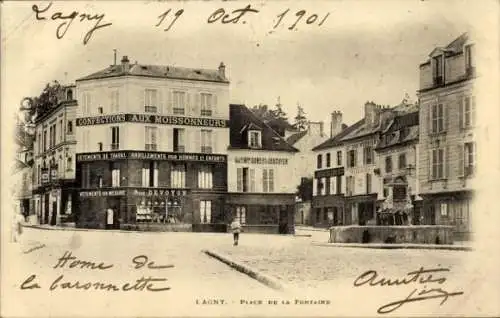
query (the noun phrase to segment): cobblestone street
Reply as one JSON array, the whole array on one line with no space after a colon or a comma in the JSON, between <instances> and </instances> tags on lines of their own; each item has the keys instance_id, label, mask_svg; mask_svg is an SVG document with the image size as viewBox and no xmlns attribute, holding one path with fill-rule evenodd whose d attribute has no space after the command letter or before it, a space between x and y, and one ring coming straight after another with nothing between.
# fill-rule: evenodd
<instances>
[{"instance_id":1,"label":"cobblestone street","mask_svg":"<svg viewBox=\"0 0 500 318\"><path fill-rule=\"evenodd\" d=\"M312 245L313 240L325 242L328 232L318 232L310 237L249 234L243 233L238 247L233 246L231 234L201 233L133 233L94 231L53 231L26 228L19 243L12 246L15 250L17 268L6 279L7 286L13 290L5 303L11 306L3 310L25 315L35 312L47 312L54 316L66 316L79 313L77 307L70 304L92 303L85 316L99 316L103 311L112 310L115 316L159 315L202 315L287 315L318 316L347 315L359 297L363 297L363 306L357 310L358 314L375 315L377 308L386 303L407 297L414 286L379 287L353 287L354 280L362 273L371 269L388 278L398 278L421 267L430 268L443 267L452 269L446 276L447 280L443 287L450 292L467 286L459 278L472 275L464 262L472 252L428 250L393 250L325 247ZM154 282L154 288L171 287L169 291L157 292L84 290L64 289L64 282L85 284L98 282L114 284L120 287L127 283L132 287L140 277L167 278L169 281ZM283 282L289 289L284 292L276 291L216 260L203 253L204 248L215 251ZM452 297L440 308L438 299L419 304L409 304L396 311L396 315L405 315L409 312L437 312L443 314L453 311L471 296ZM66 251L79 260L114 266L104 270L92 270L81 264L71 269L70 263L75 259L54 268ZM309 301L328 301L328 305L274 306L264 303L270 300L287 301L305 304ZM25 286L37 283L42 287L21 291L19 287L31 275L37 276ZM174 265L174 268L148 269L148 265L140 266L146 257L133 258L141 255L147 256L152 266ZM51 291L54 282L60 275L64 275ZM264 305L254 305L251 301L262 301ZM212 304L221 300L225 303L217 305Z\"/></svg>"}]
</instances>

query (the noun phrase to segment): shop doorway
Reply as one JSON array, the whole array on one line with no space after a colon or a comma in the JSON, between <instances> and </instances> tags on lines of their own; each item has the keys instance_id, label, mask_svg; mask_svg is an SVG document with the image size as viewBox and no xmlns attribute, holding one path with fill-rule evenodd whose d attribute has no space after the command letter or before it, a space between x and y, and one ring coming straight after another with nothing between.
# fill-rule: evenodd
<instances>
[{"instance_id":1,"label":"shop doorway","mask_svg":"<svg viewBox=\"0 0 500 318\"><path fill-rule=\"evenodd\" d=\"M48 224L49 222L49 198L50 198L49 194L45 194L44 199L44 211L43 224Z\"/></svg>"},{"instance_id":2,"label":"shop doorway","mask_svg":"<svg viewBox=\"0 0 500 318\"><path fill-rule=\"evenodd\" d=\"M279 234L287 234L289 233L288 226L288 211L287 206L280 206L279 215Z\"/></svg>"},{"instance_id":3,"label":"shop doorway","mask_svg":"<svg viewBox=\"0 0 500 318\"><path fill-rule=\"evenodd\" d=\"M56 225L57 221L57 202L53 202L52 205L52 209L51 220L50 225Z\"/></svg>"}]
</instances>

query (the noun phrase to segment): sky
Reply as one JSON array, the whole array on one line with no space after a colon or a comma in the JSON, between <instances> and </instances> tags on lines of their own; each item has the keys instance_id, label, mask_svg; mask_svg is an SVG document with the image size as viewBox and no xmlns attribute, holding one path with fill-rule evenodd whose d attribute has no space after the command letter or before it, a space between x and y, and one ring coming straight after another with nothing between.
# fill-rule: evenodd
<instances>
[{"instance_id":1,"label":"sky","mask_svg":"<svg viewBox=\"0 0 500 318\"><path fill-rule=\"evenodd\" d=\"M126 54L132 62L215 69L223 60L230 82L231 102L252 106L260 103L274 105L279 97L289 117L294 118L298 103L304 108L309 120L329 122L331 111L342 111L345 124L351 124L363 117L363 104L369 100L382 104L396 105L403 99L406 93L415 101L419 82L418 64L425 60L434 47L445 45L464 32L471 32L481 23L494 18L488 6L473 6L473 1L417 1L374 0L370 1L272 1L264 2L224 1L105 2L54 2L48 10L41 14L46 20L37 21L30 2L4 2L2 25L3 68L2 107L17 107L22 97L38 95L46 83L53 80L69 82L104 68L113 63L113 49L117 49L119 59ZM79 13L106 14L101 22L113 24L95 31L89 42L83 46L83 36L96 22L74 20L61 40L56 38L56 29L62 21L49 19L55 12L67 15L74 11ZM260 12L246 14L237 24L207 23L207 19L216 9L221 8L230 13L236 9L243 8L248 4ZM162 30L173 18L173 13L180 9L184 10L168 32ZM272 29L279 14L288 9L279 27ZM293 30L288 29L299 17L295 14L301 10L306 12ZM171 9L160 28L155 26L159 21L158 16ZM317 13L317 21L308 25L304 20ZM39 8L44 9L49 3L39 2ZM318 22L328 14L325 21L320 27Z\"/></svg>"}]
</instances>

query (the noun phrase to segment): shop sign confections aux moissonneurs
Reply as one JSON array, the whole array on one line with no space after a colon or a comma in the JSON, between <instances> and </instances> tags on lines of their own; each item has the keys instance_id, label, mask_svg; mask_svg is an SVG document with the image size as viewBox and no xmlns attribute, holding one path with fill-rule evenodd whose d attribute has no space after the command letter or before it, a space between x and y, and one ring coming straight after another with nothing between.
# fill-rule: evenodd
<instances>
[{"instance_id":1,"label":"shop sign confections aux moissonneurs","mask_svg":"<svg viewBox=\"0 0 500 318\"><path fill-rule=\"evenodd\" d=\"M79 126L84 126L106 124L121 123L126 122L145 123L158 124L173 125L198 126L220 128L225 128L229 127L229 121L225 119L201 118L196 118L177 116L164 116L158 115L136 114L120 114L116 115L109 115L77 118L76 125Z\"/></svg>"}]
</instances>

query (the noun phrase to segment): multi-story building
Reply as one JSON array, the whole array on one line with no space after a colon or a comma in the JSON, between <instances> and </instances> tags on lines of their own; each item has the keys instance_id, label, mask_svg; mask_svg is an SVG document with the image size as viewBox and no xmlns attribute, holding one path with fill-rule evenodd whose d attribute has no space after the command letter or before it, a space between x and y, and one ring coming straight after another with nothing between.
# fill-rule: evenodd
<instances>
[{"instance_id":1,"label":"multi-story building","mask_svg":"<svg viewBox=\"0 0 500 318\"><path fill-rule=\"evenodd\" d=\"M325 226L345 224L350 224L345 218L344 208L345 182L345 150L343 146L342 137L351 132L359 126L359 122L352 126L348 127L342 123L342 113L336 111L331 114L330 133L330 138L314 147L312 149L315 155L315 162L311 165L315 168L313 179L313 194L312 203L311 224L317 226Z\"/></svg>"},{"instance_id":2,"label":"multi-story building","mask_svg":"<svg viewBox=\"0 0 500 318\"><path fill-rule=\"evenodd\" d=\"M458 238L466 238L470 236L472 227L471 218L472 183L476 165L476 146L474 133L475 121L475 107L474 84L476 76L475 59L475 47L471 38L467 34L463 34L446 46L433 49L426 62L420 64L420 89L418 93L420 101L420 134L419 138L421 146L419 157L420 166L418 172L420 183L421 195L424 200L423 212L425 224L445 224L454 226Z\"/></svg>"},{"instance_id":3,"label":"multi-story building","mask_svg":"<svg viewBox=\"0 0 500 318\"><path fill-rule=\"evenodd\" d=\"M281 136L243 105L230 105L230 144L228 152L228 192L226 201L227 205L227 216L238 218L243 225L245 231L287 234L294 233L294 208L297 186L292 179L293 173L292 158L299 151L287 143Z\"/></svg>"},{"instance_id":4,"label":"multi-story building","mask_svg":"<svg viewBox=\"0 0 500 318\"><path fill-rule=\"evenodd\" d=\"M17 206L17 212L21 214L26 218L33 214L32 195L33 157L33 138L26 130L26 124L19 122L16 126L16 133L15 137L17 149L16 150L16 158L14 162L14 168L12 169L15 185L13 188L15 191L15 199Z\"/></svg>"},{"instance_id":5,"label":"multi-story building","mask_svg":"<svg viewBox=\"0 0 500 318\"><path fill-rule=\"evenodd\" d=\"M224 64L213 70L156 65L131 64L125 55L121 62L77 80L78 98L81 104L76 123L78 144L77 149L77 178L79 185L77 227L139 227L152 224L166 223L192 230L212 230L225 221L224 214L224 199L227 188L227 146L229 142L229 82L226 77Z\"/></svg>"},{"instance_id":6,"label":"multi-story building","mask_svg":"<svg viewBox=\"0 0 500 318\"><path fill-rule=\"evenodd\" d=\"M419 113L417 105L410 105L401 113L397 113L393 119L380 135L380 139L375 148L378 165L377 164L376 174L380 175L381 187L384 193L379 193L379 201L390 201L385 205L391 218L387 218L387 222L399 224L412 224L416 225L420 224L421 218L420 212L422 200L419 196L419 183L417 182L418 160L417 160L419 149L418 139L419 135ZM385 223L379 218L378 223ZM404 216L409 219L403 219Z\"/></svg>"},{"instance_id":7,"label":"multi-story building","mask_svg":"<svg viewBox=\"0 0 500 318\"><path fill-rule=\"evenodd\" d=\"M293 181L291 180L297 187L301 186L303 189L307 189L305 184L311 182L313 177L314 171L310 168L314 166L316 158L315 154L312 150L312 148L328 139L327 135L324 131L324 122L308 122L306 130L294 133L286 138L286 142L291 145L299 151L291 160L290 165L295 168L291 171L293 174ZM310 209L311 209L311 192L309 192L309 197L304 193L298 193L296 200L296 223L305 224L312 224Z\"/></svg>"},{"instance_id":8,"label":"multi-story building","mask_svg":"<svg viewBox=\"0 0 500 318\"><path fill-rule=\"evenodd\" d=\"M33 183L32 187L33 197L33 207L39 223L55 225L71 220L75 188L75 121L77 105L75 85L60 86L54 107L46 108L43 113L38 113L34 125L35 139L34 150Z\"/></svg>"}]
</instances>

